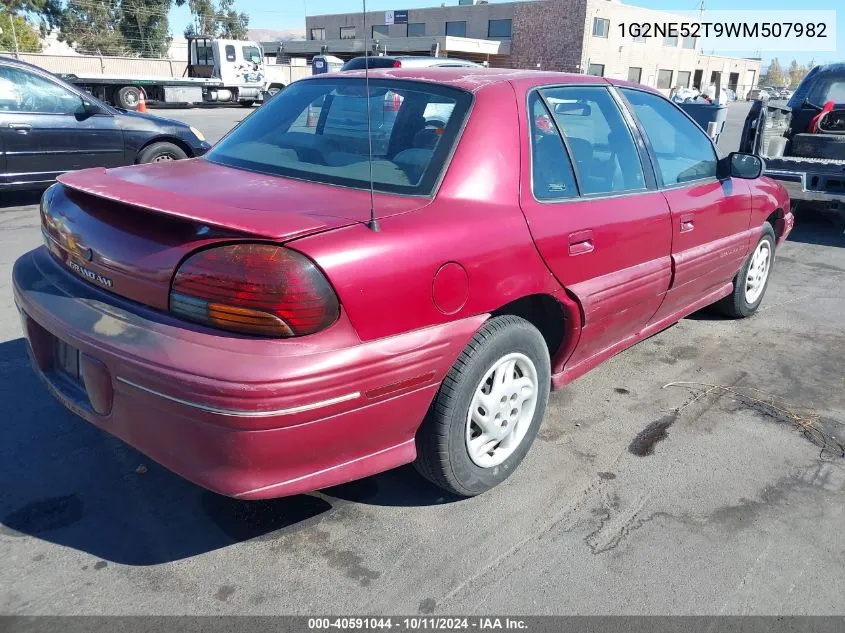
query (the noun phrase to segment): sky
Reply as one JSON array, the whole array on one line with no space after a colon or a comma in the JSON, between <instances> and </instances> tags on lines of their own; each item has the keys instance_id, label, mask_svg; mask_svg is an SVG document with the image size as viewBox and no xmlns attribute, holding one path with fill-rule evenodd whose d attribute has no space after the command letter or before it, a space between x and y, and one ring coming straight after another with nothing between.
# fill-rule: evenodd
<instances>
[{"instance_id":1,"label":"sky","mask_svg":"<svg viewBox=\"0 0 845 633\"><path fill-rule=\"evenodd\" d=\"M236 9L250 14L250 28L304 30L304 15L311 15L354 12L362 9L362 0L235 0ZM816 9L836 9L837 5L844 6L839 0L803 0L799 3L794 0L705 0L705 8L715 10L794 10L800 5L801 10ZM765 65L776 56L782 65L787 65L794 57L799 63L840 61L845 59L845 9L837 12L837 52L761 51ZM686 11L698 9L700 0L624 0L625 4L669 11ZM407 9L439 6L444 0L367 0L367 10ZM179 8L175 7L171 13L171 29L174 34L180 34L192 18L186 6ZM747 53L727 52L726 55L741 56ZM449 4L457 4L457 0L445 0ZM765 13L761 13L761 20L765 19ZM503 0L489 0L493 3Z\"/></svg>"}]
</instances>

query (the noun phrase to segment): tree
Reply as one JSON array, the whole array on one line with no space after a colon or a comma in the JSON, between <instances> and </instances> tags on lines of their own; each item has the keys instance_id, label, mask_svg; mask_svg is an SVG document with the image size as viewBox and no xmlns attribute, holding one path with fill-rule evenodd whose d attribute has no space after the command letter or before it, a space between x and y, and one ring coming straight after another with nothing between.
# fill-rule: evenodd
<instances>
[{"instance_id":1,"label":"tree","mask_svg":"<svg viewBox=\"0 0 845 633\"><path fill-rule=\"evenodd\" d=\"M51 28L58 26L63 13L61 0L0 0L3 11L14 15L23 15L36 17L39 21L42 33ZM15 25L17 28L17 21Z\"/></svg>"},{"instance_id":2,"label":"tree","mask_svg":"<svg viewBox=\"0 0 845 633\"><path fill-rule=\"evenodd\" d=\"M189 6L194 17L194 22L188 25L184 32L186 37L201 35L231 39L247 39L248 33L249 16L243 12L238 13L234 7L234 0L219 0L219 4L215 4L215 0L188 0Z\"/></svg>"},{"instance_id":3,"label":"tree","mask_svg":"<svg viewBox=\"0 0 845 633\"><path fill-rule=\"evenodd\" d=\"M807 73L809 69L803 65L799 65L797 61L793 59L790 65L788 73L788 81L790 89L795 89L803 78Z\"/></svg>"},{"instance_id":4,"label":"tree","mask_svg":"<svg viewBox=\"0 0 845 633\"><path fill-rule=\"evenodd\" d=\"M11 14L3 10L0 10L0 29L2 29L2 33L0 33L0 50L13 52L41 52L41 40L38 31L31 26L23 16Z\"/></svg>"},{"instance_id":5,"label":"tree","mask_svg":"<svg viewBox=\"0 0 845 633\"><path fill-rule=\"evenodd\" d=\"M182 6L185 0L121 0L117 16L119 29L125 39L127 47L133 52L143 57L166 57L170 43L168 14L174 3L178 6Z\"/></svg>"},{"instance_id":6,"label":"tree","mask_svg":"<svg viewBox=\"0 0 845 633\"><path fill-rule=\"evenodd\" d=\"M117 6L101 0L70 0L61 17L59 39L68 43L81 53L109 55L126 55L129 51L129 47L124 36L118 28L119 11Z\"/></svg>"},{"instance_id":7,"label":"tree","mask_svg":"<svg viewBox=\"0 0 845 633\"><path fill-rule=\"evenodd\" d=\"M777 57L773 57L767 71L765 84L776 87L783 86L787 81L782 68Z\"/></svg>"}]
</instances>

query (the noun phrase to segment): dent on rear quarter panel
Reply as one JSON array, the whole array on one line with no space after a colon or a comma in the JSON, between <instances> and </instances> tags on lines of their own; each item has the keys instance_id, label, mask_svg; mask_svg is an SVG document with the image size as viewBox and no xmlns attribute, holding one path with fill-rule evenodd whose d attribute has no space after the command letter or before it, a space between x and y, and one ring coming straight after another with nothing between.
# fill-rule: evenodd
<instances>
[{"instance_id":1,"label":"dent on rear quarter panel","mask_svg":"<svg viewBox=\"0 0 845 633\"><path fill-rule=\"evenodd\" d=\"M361 224L298 239L290 244L313 259L325 271L361 340L371 340L492 311L509 302L531 294L562 294L562 289L537 254L518 201L520 157L517 111L514 90L504 82L483 87L476 93L474 105L439 191L430 205L415 211L380 220L381 232L374 233ZM432 285L436 271L446 262L457 262L467 270L470 296L458 312L447 316L437 309L432 297Z\"/></svg>"}]
</instances>

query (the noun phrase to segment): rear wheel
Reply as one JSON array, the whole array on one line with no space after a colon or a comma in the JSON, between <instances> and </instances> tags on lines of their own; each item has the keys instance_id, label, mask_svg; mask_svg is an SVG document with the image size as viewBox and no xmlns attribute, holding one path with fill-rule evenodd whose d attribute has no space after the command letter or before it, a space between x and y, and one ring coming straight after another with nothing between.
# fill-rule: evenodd
<instances>
[{"instance_id":1,"label":"rear wheel","mask_svg":"<svg viewBox=\"0 0 845 633\"><path fill-rule=\"evenodd\" d=\"M119 89L115 97L116 105L124 109L131 110L137 110L142 94L139 88L132 86L127 86Z\"/></svg>"},{"instance_id":2,"label":"rear wheel","mask_svg":"<svg viewBox=\"0 0 845 633\"><path fill-rule=\"evenodd\" d=\"M775 252L775 234L771 225L767 221L764 225L763 233L754 250L734 279L734 289L731 295L722 300L718 305L722 312L733 318L746 318L755 312L761 303L766 290L774 262Z\"/></svg>"},{"instance_id":3,"label":"rear wheel","mask_svg":"<svg viewBox=\"0 0 845 633\"><path fill-rule=\"evenodd\" d=\"M550 363L548 349L542 335L533 325L519 317L508 315L492 318L476 333L446 377L417 436L417 459L414 466L424 477L453 494L469 497L484 492L504 481L523 460L535 438L545 412L550 388Z\"/></svg>"},{"instance_id":4,"label":"rear wheel","mask_svg":"<svg viewBox=\"0 0 845 633\"><path fill-rule=\"evenodd\" d=\"M173 143L165 142L158 142L150 145L142 150L139 155L137 161L139 163L147 163L168 162L187 158L186 152Z\"/></svg>"}]
</instances>

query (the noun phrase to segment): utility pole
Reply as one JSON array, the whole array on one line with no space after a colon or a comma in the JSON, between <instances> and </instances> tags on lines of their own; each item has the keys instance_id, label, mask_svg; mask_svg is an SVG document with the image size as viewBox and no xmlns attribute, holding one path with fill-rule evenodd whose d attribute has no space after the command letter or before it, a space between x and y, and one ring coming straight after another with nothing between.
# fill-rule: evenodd
<instances>
[{"instance_id":1,"label":"utility pole","mask_svg":"<svg viewBox=\"0 0 845 633\"><path fill-rule=\"evenodd\" d=\"M15 57L19 59L19 47L14 24L14 13L9 12L9 18L15 50Z\"/></svg>"}]
</instances>

